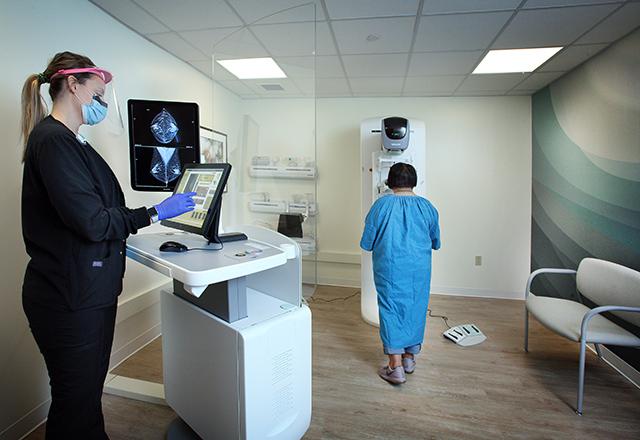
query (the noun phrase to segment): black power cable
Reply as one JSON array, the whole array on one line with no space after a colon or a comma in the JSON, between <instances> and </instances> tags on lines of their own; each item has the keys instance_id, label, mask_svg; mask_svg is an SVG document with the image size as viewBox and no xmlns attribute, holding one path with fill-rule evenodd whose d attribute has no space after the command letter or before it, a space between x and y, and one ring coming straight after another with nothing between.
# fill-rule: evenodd
<instances>
[{"instance_id":1,"label":"black power cable","mask_svg":"<svg viewBox=\"0 0 640 440\"><path fill-rule=\"evenodd\" d=\"M354 293L350 295L343 297L328 299L317 298L313 296L309 297L309 302L313 302L330 303L338 301L346 301L360 294L360 290L359 290Z\"/></svg>"},{"instance_id":2,"label":"black power cable","mask_svg":"<svg viewBox=\"0 0 640 440\"><path fill-rule=\"evenodd\" d=\"M448 323L449 318L447 316L441 315L433 315L431 309L428 309L427 314L430 317L437 318L441 318L449 330L451 327Z\"/></svg>"}]
</instances>

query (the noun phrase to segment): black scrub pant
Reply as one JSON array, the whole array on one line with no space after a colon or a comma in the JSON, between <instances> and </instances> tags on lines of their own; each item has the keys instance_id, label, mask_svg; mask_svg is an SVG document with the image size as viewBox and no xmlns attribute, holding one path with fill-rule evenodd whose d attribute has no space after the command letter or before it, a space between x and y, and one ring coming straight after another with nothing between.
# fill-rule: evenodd
<instances>
[{"instance_id":1,"label":"black scrub pant","mask_svg":"<svg viewBox=\"0 0 640 440\"><path fill-rule=\"evenodd\" d=\"M75 311L54 311L24 300L23 304L32 332L39 348L44 357L50 380L52 399L46 426L46 439L84 440L109 439L104 428L101 400L104 381L107 373L114 332L116 313L116 305L93 310Z\"/></svg>"}]
</instances>

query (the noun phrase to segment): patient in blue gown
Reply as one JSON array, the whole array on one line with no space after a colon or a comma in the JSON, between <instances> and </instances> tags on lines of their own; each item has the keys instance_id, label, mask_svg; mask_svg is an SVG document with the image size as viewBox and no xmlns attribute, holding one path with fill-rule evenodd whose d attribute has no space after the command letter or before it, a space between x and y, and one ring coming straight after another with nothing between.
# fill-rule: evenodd
<instances>
[{"instance_id":1,"label":"patient in blue gown","mask_svg":"<svg viewBox=\"0 0 640 440\"><path fill-rule=\"evenodd\" d=\"M385 354L389 355L389 364L379 370L379 376L394 385L406 382L405 373L412 373L415 368L415 355L420 352L424 336L430 289L432 250L440 249L440 235L437 210L428 200L415 194L412 189L417 185L417 172L411 164L397 163L391 167L386 184L394 193L381 197L374 203L365 219L365 225L360 245L363 250L372 252L373 269L379 309L380 334Z\"/></svg>"}]
</instances>

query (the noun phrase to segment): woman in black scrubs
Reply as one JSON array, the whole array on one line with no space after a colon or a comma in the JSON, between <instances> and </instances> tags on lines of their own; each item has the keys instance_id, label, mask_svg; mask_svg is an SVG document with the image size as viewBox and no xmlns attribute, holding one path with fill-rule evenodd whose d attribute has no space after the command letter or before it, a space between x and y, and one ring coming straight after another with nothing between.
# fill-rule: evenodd
<instances>
[{"instance_id":1,"label":"woman in black scrubs","mask_svg":"<svg viewBox=\"0 0 640 440\"><path fill-rule=\"evenodd\" d=\"M82 124L97 125L106 115L107 107L102 98L112 74L97 67L88 57L68 52L55 55L43 73L28 76L22 92L22 132L25 142L22 200L22 223L25 245L30 258L25 275L23 289L23 306L35 339L45 360L50 380L52 398L46 432L46 439L106 439L101 404L102 390L108 367L115 325L117 298L121 292L125 265L125 242L127 237L153 222L185 213L193 209L192 193L173 195L155 207L131 209L126 207L121 187L107 163L77 132ZM53 106L48 117L40 92L40 85L48 83Z\"/></svg>"}]
</instances>

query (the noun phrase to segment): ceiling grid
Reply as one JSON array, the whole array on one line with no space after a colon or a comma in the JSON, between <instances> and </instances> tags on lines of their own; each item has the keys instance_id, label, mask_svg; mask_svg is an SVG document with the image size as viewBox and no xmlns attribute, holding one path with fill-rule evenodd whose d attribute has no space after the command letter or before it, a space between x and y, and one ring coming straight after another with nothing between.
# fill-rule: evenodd
<instances>
[{"instance_id":1,"label":"ceiling grid","mask_svg":"<svg viewBox=\"0 0 640 440\"><path fill-rule=\"evenodd\" d=\"M315 95L320 97L401 96L466 96L525 95L533 93L595 55L640 26L640 0L386 0L183 0L179 3L169 0L88 0L117 20L161 48L186 62L242 98L305 97ZM490 50L496 49L563 46L562 50L531 73L515 74L472 74L473 70ZM211 57L215 53L221 58L272 57L288 75L281 80L239 80L221 67L217 67L213 76ZM266 83L279 84L284 90L267 91L261 86ZM309 8L315 3L315 19Z\"/></svg>"}]
</instances>

